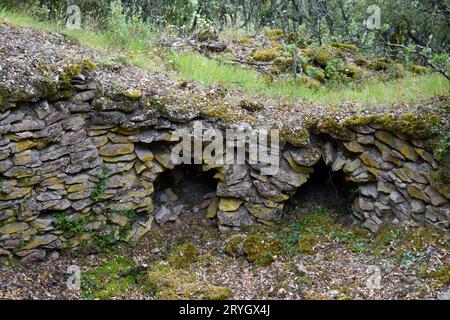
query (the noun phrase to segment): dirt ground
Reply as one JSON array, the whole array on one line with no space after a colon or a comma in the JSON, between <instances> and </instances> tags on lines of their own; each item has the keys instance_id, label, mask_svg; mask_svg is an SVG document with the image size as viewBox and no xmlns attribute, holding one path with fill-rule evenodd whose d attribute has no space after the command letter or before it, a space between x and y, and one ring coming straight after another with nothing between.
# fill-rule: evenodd
<instances>
[{"instance_id":1,"label":"dirt ground","mask_svg":"<svg viewBox=\"0 0 450 320\"><path fill-rule=\"evenodd\" d=\"M12 260L3 260L0 269L0 299L293 299L450 299L450 273L449 236L436 230L415 226L407 222L395 227L384 229L376 238L348 224L348 218L339 211L343 206L332 202L332 208L326 208L329 189L321 193L312 186L310 194L294 200L286 210L285 220L273 226L258 227L235 234L223 234L218 231L216 220L206 218L205 210L201 209L202 197L195 196L193 190L203 193L208 192L208 188L198 188L190 182L182 182L179 189L188 191L178 195L178 200L186 205L178 219L160 226L155 224L150 233L137 245L120 244L107 250L91 249L63 253L55 260L36 264L24 265ZM76 268L80 269L80 287L68 287L67 283L76 283Z\"/></svg>"}]
</instances>

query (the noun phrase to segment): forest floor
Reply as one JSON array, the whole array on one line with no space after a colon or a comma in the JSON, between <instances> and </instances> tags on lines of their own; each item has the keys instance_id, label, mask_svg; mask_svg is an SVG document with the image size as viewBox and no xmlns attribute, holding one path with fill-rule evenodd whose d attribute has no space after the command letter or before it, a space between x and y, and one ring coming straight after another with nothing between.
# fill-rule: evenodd
<instances>
[{"instance_id":1,"label":"forest floor","mask_svg":"<svg viewBox=\"0 0 450 320\"><path fill-rule=\"evenodd\" d=\"M406 223L384 230L374 238L349 224L347 215L343 217L340 210L320 208L326 204L319 200L301 198L303 205L293 203L286 220L273 226L260 227L234 234L219 233L215 220L208 219L198 203L187 204L181 216L174 222L159 226L155 224L150 233L136 246L122 244L112 248L86 248L80 251L64 253L56 260L26 266L13 261L5 261L0 268L0 299L339 299L450 299L450 272L449 237L435 229L420 227ZM76 268L80 268L81 287L70 289L66 284ZM316 206L310 207L315 200Z\"/></svg>"}]
</instances>

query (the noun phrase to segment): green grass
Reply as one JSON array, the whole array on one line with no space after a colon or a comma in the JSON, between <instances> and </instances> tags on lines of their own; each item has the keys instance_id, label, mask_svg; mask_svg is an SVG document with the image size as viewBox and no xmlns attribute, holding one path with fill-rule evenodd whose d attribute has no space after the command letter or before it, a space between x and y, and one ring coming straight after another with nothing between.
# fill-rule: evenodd
<instances>
[{"instance_id":1,"label":"green grass","mask_svg":"<svg viewBox=\"0 0 450 320\"><path fill-rule=\"evenodd\" d=\"M0 7L0 23L4 22L12 25L28 27L53 32L59 32L65 35L69 38L87 47L98 49L105 49L111 52L119 53L122 56L121 61L144 69L155 71L161 71L162 62L154 53L154 48L153 43L155 40L153 27L149 24L134 20L130 23L125 21L125 16L121 13L116 13L111 20L111 25L106 27L101 31L96 30L91 25L88 20L83 24L81 29L67 29L64 24L58 21L41 21L33 17L26 12L22 11L10 11Z\"/></svg>"},{"instance_id":2,"label":"green grass","mask_svg":"<svg viewBox=\"0 0 450 320\"><path fill-rule=\"evenodd\" d=\"M324 86L317 90L310 89L293 80L282 80L272 83L267 83L257 71L230 64L208 59L196 53L172 53L171 58L172 63L182 76L208 85L219 84L229 88L241 88L249 94L263 93L275 97L282 97L289 100L294 101L300 98L313 101L318 101L333 105L337 105L347 102L361 102L367 105L392 105L398 103L409 103L426 99L448 93L448 81L443 77L437 74L432 74L417 76L409 75L400 80L385 82L370 80L362 84L351 87L332 88Z\"/></svg>"},{"instance_id":3,"label":"green grass","mask_svg":"<svg viewBox=\"0 0 450 320\"><path fill-rule=\"evenodd\" d=\"M416 76L409 74L403 79L387 82L368 80L362 84L351 87L337 87L323 86L318 89L311 89L293 80L279 80L269 84L258 71L236 65L222 63L216 60L208 59L200 54L184 52L185 53L172 53L169 57L171 64L179 72L178 77L186 78L209 85L215 85L219 84L229 88L242 88L248 96L260 93L292 102L302 99L334 105L339 105L346 102L362 102L364 106L377 105L392 105L400 103L411 103L448 93L448 82L444 77L437 74L431 74ZM24 12L11 12L0 8L0 22L6 22L13 25L24 26L50 31L58 31L85 46L100 49L105 49L120 55L120 62L153 71L165 71L164 63L155 53L155 32L151 25L136 19L126 20L125 15L116 5L111 5L111 17L110 25L99 32L86 21L83 29L75 30L67 29L63 24L56 21L50 22L42 22Z\"/></svg>"}]
</instances>

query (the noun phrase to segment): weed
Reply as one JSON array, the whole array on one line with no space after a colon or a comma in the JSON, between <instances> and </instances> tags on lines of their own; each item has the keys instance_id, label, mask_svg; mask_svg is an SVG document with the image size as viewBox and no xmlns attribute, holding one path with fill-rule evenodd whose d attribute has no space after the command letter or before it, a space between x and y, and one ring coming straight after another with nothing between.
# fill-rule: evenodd
<instances>
[{"instance_id":1,"label":"weed","mask_svg":"<svg viewBox=\"0 0 450 320\"><path fill-rule=\"evenodd\" d=\"M103 165L100 172L97 175L98 180L94 187L94 188L91 194L91 200L92 200L96 203L100 202L100 198L103 193L105 192L105 188L108 181L108 171L107 167Z\"/></svg>"},{"instance_id":2,"label":"weed","mask_svg":"<svg viewBox=\"0 0 450 320\"><path fill-rule=\"evenodd\" d=\"M64 214L60 214L55 216L53 223L56 229L64 231L64 236L67 238L71 238L77 234L78 234L84 231L84 223L80 221L76 221Z\"/></svg>"}]
</instances>

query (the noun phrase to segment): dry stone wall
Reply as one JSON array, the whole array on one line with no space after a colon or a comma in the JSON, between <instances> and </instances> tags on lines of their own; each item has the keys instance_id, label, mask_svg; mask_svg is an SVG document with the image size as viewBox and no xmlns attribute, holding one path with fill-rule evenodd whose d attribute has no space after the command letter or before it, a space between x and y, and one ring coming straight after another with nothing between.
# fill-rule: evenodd
<instances>
[{"instance_id":1,"label":"dry stone wall","mask_svg":"<svg viewBox=\"0 0 450 320\"><path fill-rule=\"evenodd\" d=\"M175 168L169 155L177 140L173 135L174 130L192 128L193 121L182 122L172 120L162 115L144 116L138 106L139 92L129 92L120 100L107 99L98 91L88 72L74 76L71 83L76 90L74 97L49 100L44 99L2 106L0 114L0 256L14 255L26 261L40 260L55 255L58 250L79 247L92 241L100 240L107 243L120 240L136 241L149 231L153 222L153 202L154 182L161 173ZM379 124L354 126L345 137L339 136L319 124L316 129L310 132L310 141L300 148L286 144L280 152L280 170L273 176L262 176L260 166L247 164L218 166L204 165L204 170L214 170L217 183L216 197L208 209L208 216L217 218L220 231L231 231L260 223L269 224L282 219L284 203L307 181L321 159L335 172L340 171L359 189L352 206L355 221L374 233L385 223L395 223L409 219L449 230L450 211L448 186L433 183L433 174L438 168L438 164L424 142L391 132ZM206 128L213 128L218 124L214 119L195 119Z\"/></svg>"}]
</instances>

